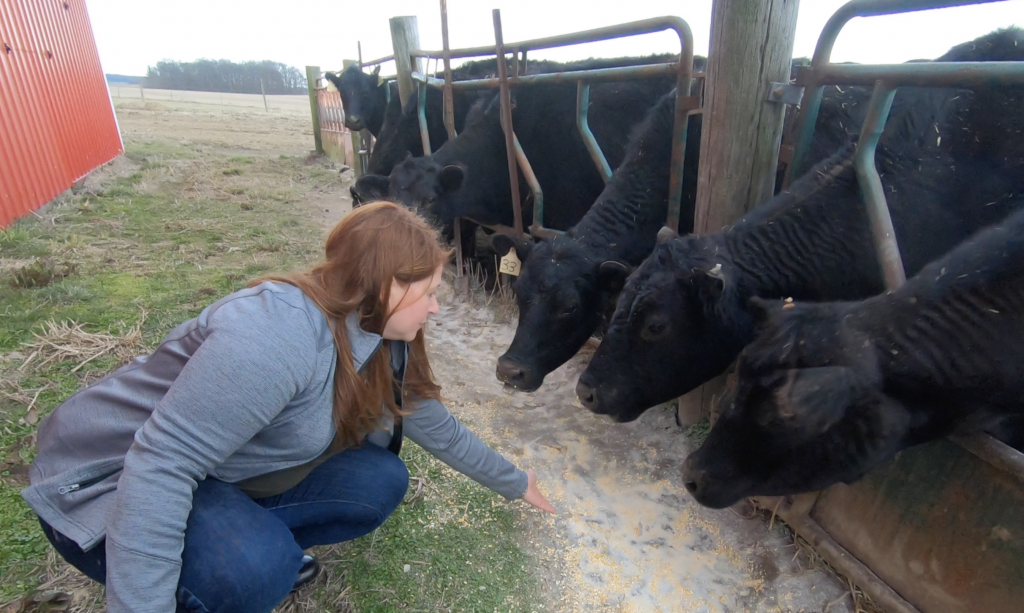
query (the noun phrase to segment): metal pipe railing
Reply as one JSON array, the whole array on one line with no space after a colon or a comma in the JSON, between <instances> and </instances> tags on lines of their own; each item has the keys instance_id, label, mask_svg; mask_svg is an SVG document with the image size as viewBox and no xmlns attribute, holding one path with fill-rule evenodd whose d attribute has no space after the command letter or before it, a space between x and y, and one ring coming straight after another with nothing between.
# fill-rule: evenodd
<instances>
[{"instance_id":1,"label":"metal pipe railing","mask_svg":"<svg viewBox=\"0 0 1024 613\"><path fill-rule=\"evenodd\" d=\"M689 27L684 20L675 16L664 16L572 33L505 44L504 51L510 53L532 50L547 49L608 40L630 36L660 32L666 29L674 29L681 39L687 39L693 45ZM496 46L482 46L470 48L454 49L450 51L450 58L465 58L497 55ZM442 51L417 50L409 52L414 57L441 57Z\"/></svg>"},{"instance_id":2,"label":"metal pipe railing","mask_svg":"<svg viewBox=\"0 0 1024 613\"><path fill-rule=\"evenodd\" d=\"M424 156L430 156L432 152L431 148L429 131L425 113L427 88L425 84L421 83L417 83L417 93L418 97L417 106L417 116Z\"/></svg>"},{"instance_id":3,"label":"metal pipe railing","mask_svg":"<svg viewBox=\"0 0 1024 613\"><path fill-rule=\"evenodd\" d=\"M514 227L518 235L523 235L523 226L518 176L515 137L513 130L510 94L501 22L500 9L493 9L492 14L495 39L496 61L499 77L501 113L501 124L504 132L514 216Z\"/></svg>"},{"instance_id":4,"label":"metal pipe railing","mask_svg":"<svg viewBox=\"0 0 1024 613\"><path fill-rule=\"evenodd\" d=\"M605 184L609 182L612 175L612 171L591 130L588 123L588 116L590 85L587 81L580 80L577 87L576 124L588 152L598 169Z\"/></svg>"},{"instance_id":5,"label":"metal pipe railing","mask_svg":"<svg viewBox=\"0 0 1024 613\"><path fill-rule=\"evenodd\" d=\"M884 128L897 89L884 81L877 81L864 122L854 158L856 175L867 209L876 251L878 254L887 288L893 290L904 284L906 280L905 271L880 177L875 166L875 154L877 145Z\"/></svg>"},{"instance_id":6,"label":"metal pipe railing","mask_svg":"<svg viewBox=\"0 0 1024 613\"><path fill-rule=\"evenodd\" d=\"M499 78L475 79L451 83L419 73L413 73L413 78L431 87L458 90L471 90L564 83L602 82L659 77L676 74L676 95L668 209L666 225L678 232L682 190L682 170L685 159L685 146L688 114L700 108L700 103L689 95L693 74L693 41L689 25L677 16L665 16L562 35L507 44L497 41L495 46L454 49L445 48L440 51L413 50L409 53L413 58L432 57L465 58L493 55L503 60L508 52L516 57L522 52L524 68L528 50L553 48L658 32L670 29L675 31L680 41L680 53L677 62L670 63L508 77L505 62L499 61ZM587 135L582 129L588 125L579 116L581 109L577 104L577 126L603 178L611 176L602 152L597 156ZM543 200L535 189L534 220L531 229L548 230L543 227ZM525 159L521 151L514 156L512 138L508 138L507 149L510 167L520 158ZM518 182L512 177L513 203L517 202ZM521 216L521 211L514 205L514 212Z\"/></svg>"},{"instance_id":7,"label":"metal pipe railing","mask_svg":"<svg viewBox=\"0 0 1024 613\"><path fill-rule=\"evenodd\" d=\"M832 49L843 27L853 18L897 14L931 9L991 3L1005 0L852 0L840 8L828 21L819 37L810 66L802 68L798 73L795 84L807 88L802 109L796 125L796 141L791 161L787 167L784 182L786 187L806 170L805 158L811 143L823 95L824 84L858 84L847 81L836 82L839 75L860 79L859 84L872 85L879 80L885 80L896 85L923 85L950 84L937 76L935 82L922 76L930 70L919 71L918 64L872 66L830 65ZM899 83L900 76L907 73L895 73L894 68L917 70L922 80L911 83Z\"/></svg>"}]
</instances>

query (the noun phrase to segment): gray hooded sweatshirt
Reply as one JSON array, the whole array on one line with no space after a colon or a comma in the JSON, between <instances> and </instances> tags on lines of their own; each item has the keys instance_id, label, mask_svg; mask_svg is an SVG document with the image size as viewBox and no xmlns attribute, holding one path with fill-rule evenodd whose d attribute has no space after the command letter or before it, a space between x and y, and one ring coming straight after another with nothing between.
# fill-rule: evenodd
<instances>
[{"instance_id":1,"label":"gray hooded sweatshirt","mask_svg":"<svg viewBox=\"0 0 1024 613\"><path fill-rule=\"evenodd\" d=\"M322 454L336 437L332 414L336 348L326 317L297 287L269 282L228 295L170 332L152 355L140 357L69 398L41 423L38 434L38 451L23 498L44 521L88 550L105 540L107 560L107 610L111 613L173 613L187 518L196 484L207 477L233 483L311 462ZM404 409L412 413L403 419L403 434L449 465L507 498L521 498L527 487L527 476L468 431L436 400L407 400ZM382 336L360 330L356 316L346 321L354 365L358 369L382 346ZM387 446L393 421L388 413L380 431L368 437L368 443ZM406 355L405 343L393 343L393 354Z\"/></svg>"}]
</instances>

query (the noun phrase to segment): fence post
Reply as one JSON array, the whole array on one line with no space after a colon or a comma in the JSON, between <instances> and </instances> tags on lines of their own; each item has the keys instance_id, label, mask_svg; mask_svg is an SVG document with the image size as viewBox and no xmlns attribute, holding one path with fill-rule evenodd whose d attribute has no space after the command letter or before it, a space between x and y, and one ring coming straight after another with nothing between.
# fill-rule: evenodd
<instances>
[{"instance_id":1,"label":"fence post","mask_svg":"<svg viewBox=\"0 0 1024 613\"><path fill-rule=\"evenodd\" d=\"M141 98L144 104L145 104L145 99L144 88L142 83L140 79L139 86L139 87Z\"/></svg>"},{"instance_id":2,"label":"fence post","mask_svg":"<svg viewBox=\"0 0 1024 613\"><path fill-rule=\"evenodd\" d=\"M403 108L416 92L416 85L411 76L412 71L423 72L421 59L417 58L414 64L409 52L419 48L417 16L402 16L389 19L393 46L400 100Z\"/></svg>"},{"instance_id":3,"label":"fence post","mask_svg":"<svg viewBox=\"0 0 1024 613\"><path fill-rule=\"evenodd\" d=\"M269 112L269 106L267 100L265 91L263 78L261 76L260 80L261 92L263 99L265 107L266 112Z\"/></svg>"},{"instance_id":4,"label":"fence post","mask_svg":"<svg viewBox=\"0 0 1024 613\"><path fill-rule=\"evenodd\" d=\"M306 75L309 94L315 149L317 154L324 154L320 125L319 108L317 94L317 86L320 76L320 70L319 66L306 66Z\"/></svg>"},{"instance_id":5,"label":"fence post","mask_svg":"<svg viewBox=\"0 0 1024 613\"><path fill-rule=\"evenodd\" d=\"M773 195L776 170L785 106L767 99L774 82L788 82L799 0L714 0L704 108L694 227L694 234L706 234L718 231ZM712 399L724 389L724 375L680 398L678 415L681 425L691 425L710 414Z\"/></svg>"}]
</instances>

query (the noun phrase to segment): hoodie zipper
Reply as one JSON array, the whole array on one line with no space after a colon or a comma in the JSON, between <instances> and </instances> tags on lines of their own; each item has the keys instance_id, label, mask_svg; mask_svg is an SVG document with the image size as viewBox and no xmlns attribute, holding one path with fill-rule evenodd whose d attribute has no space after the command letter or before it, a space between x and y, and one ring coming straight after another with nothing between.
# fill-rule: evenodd
<instances>
[{"instance_id":1,"label":"hoodie zipper","mask_svg":"<svg viewBox=\"0 0 1024 613\"><path fill-rule=\"evenodd\" d=\"M119 471L114 471L88 480L59 487L57 492L62 495L70 494L71 493L100 482L115 474Z\"/></svg>"}]
</instances>

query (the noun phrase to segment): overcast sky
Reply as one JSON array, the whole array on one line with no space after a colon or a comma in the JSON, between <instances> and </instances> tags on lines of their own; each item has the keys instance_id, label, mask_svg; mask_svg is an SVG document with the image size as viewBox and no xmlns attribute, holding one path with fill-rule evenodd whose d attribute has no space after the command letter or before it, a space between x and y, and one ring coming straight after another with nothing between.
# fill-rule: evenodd
<instances>
[{"instance_id":1,"label":"overcast sky","mask_svg":"<svg viewBox=\"0 0 1024 613\"><path fill-rule=\"evenodd\" d=\"M403 15L417 15L422 48L441 48L439 2L430 0L291 0L284 2L225 0L86 0L105 73L144 75L147 67L162 59L189 61L204 58L241 61L270 59L299 67L318 64L322 70L340 69L343 60L357 58L357 40L361 40L365 60L392 54L388 17ZM505 41L525 40L665 15L678 15L687 21L693 33L696 54L707 55L712 0L619 0L615 2L587 2L575 0L448 0L449 30L452 48L494 44L491 8L501 8ZM1024 26L1024 0L1008 0L990 4L853 20L842 30L831 59L864 63L892 63L937 57L955 45L1008 25ZM567 60L598 56L609 57L679 51L678 38L668 32L627 39L531 53L531 57ZM797 27L794 56L811 56L822 27L844 0L802 0Z\"/></svg>"}]
</instances>

